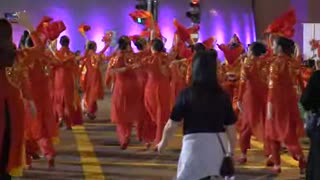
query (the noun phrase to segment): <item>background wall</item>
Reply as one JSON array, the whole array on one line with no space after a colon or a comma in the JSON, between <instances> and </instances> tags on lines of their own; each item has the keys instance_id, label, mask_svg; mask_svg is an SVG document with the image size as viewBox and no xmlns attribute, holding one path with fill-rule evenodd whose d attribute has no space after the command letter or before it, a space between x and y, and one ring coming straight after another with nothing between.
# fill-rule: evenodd
<instances>
[{"instance_id":1,"label":"background wall","mask_svg":"<svg viewBox=\"0 0 320 180\"><path fill-rule=\"evenodd\" d=\"M256 24L257 36L259 39L262 35L262 33L265 29L273 20L291 7L296 8L297 18L298 21L296 27L296 31L294 39L302 46L303 44L303 27L302 23L320 23L320 13L319 9L320 5L320 0L253 0L255 5L254 8Z\"/></svg>"},{"instance_id":2,"label":"background wall","mask_svg":"<svg viewBox=\"0 0 320 180\"><path fill-rule=\"evenodd\" d=\"M0 2L1 13L8 12L12 12L20 10L28 10L35 25L44 15L48 15L54 18L63 20L67 26L67 30L63 33L71 36L71 48L74 50L83 50L85 42L77 30L78 26L83 22L92 26L92 30L88 34L90 39L97 41L100 49L103 45L101 42L101 38L106 30L115 30L120 35L124 34L129 35L133 35L140 32L141 26L133 22L128 15L135 7L135 0L93 0L89 1L85 0L53 0L49 1L39 0L9 0ZM217 37L219 43L228 42L233 33L237 33L242 41L247 44L255 39L255 29L251 4L251 0L201 0L202 6L202 20L200 38L203 40L213 35ZM173 38L174 28L172 24L174 17L184 25L189 26L191 21L184 16L189 7L189 0L160 0L159 20L162 32L167 39L166 48L171 47ZM15 41L19 40L23 28L15 27Z\"/></svg>"}]
</instances>

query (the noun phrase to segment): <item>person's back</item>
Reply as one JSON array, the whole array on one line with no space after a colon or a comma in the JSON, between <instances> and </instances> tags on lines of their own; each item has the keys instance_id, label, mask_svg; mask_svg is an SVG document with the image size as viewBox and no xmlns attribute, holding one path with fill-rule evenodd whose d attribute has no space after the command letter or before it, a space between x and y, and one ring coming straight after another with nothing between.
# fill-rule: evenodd
<instances>
[{"instance_id":1,"label":"person's back","mask_svg":"<svg viewBox=\"0 0 320 180\"><path fill-rule=\"evenodd\" d=\"M184 135L195 133L217 133L226 131L224 125L229 125L229 122L224 122L229 120L233 123L234 116L228 95L221 90L216 92L213 92L209 90L195 87L189 87L181 92L177 103L181 103L181 105L185 108L183 114L173 114L171 118L173 119L177 119L181 118L184 119L183 126L184 131ZM175 110L172 111L175 112Z\"/></svg>"},{"instance_id":2,"label":"person's back","mask_svg":"<svg viewBox=\"0 0 320 180\"><path fill-rule=\"evenodd\" d=\"M301 97L300 101L304 109L308 111L308 117L306 121L307 123L307 133L310 140L310 146L309 150L308 163L306 173L306 179L309 180L320 179L320 129L319 125L320 111L320 71L318 70L313 73L304 92Z\"/></svg>"},{"instance_id":3,"label":"person's back","mask_svg":"<svg viewBox=\"0 0 320 180\"><path fill-rule=\"evenodd\" d=\"M234 125L236 121L236 117L233 111L231 103L227 94L223 91L218 82L216 70L217 63L216 59L218 54L214 51L209 52L203 52L197 53L193 60L192 81L191 86L182 91L178 97L171 114L170 119L167 124L161 141L158 145L159 152L166 146L168 139L178 127L181 121L184 130L183 143L178 165L177 180L188 180L209 179L214 176L220 176L220 170L223 159L225 155L224 149L228 149L226 136L230 143L230 154L234 153L236 137Z\"/></svg>"}]
</instances>

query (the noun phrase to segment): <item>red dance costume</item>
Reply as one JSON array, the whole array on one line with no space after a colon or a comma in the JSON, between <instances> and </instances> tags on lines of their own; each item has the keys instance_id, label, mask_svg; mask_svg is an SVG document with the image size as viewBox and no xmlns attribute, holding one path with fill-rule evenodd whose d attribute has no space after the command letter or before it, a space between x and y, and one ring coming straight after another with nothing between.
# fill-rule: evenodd
<instances>
[{"instance_id":1,"label":"red dance costume","mask_svg":"<svg viewBox=\"0 0 320 180\"><path fill-rule=\"evenodd\" d=\"M266 113L267 98L268 86L268 80L267 80L269 69L269 63L265 57L252 57L250 58L246 58L244 63L242 64L241 73L240 85L239 90L239 101L242 106L243 110L240 114L240 120L238 124L239 139L239 143L242 154L246 156L247 151L250 147L250 140L252 135L256 136L258 140L264 142L265 155L267 156L271 155L270 147L265 138L264 132L264 128ZM246 158L240 159L241 163L246 163Z\"/></svg>"},{"instance_id":2,"label":"red dance costume","mask_svg":"<svg viewBox=\"0 0 320 180\"><path fill-rule=\"evenodd\" d=\"M56 54L57 58L58 58L59 64L55 65L53 70L54 74L54 92L53 96L54 100L54 108L56 114L60 120L64 120L67 128L70 129L73 124L73 117L76 112L77 105L75 97L76 97L76 80L78 72L78 66L76 65L75 58L74 54L66 47L62 47Z\"/></svg>"},{"instance_id":3,"label":"red dance costume","mask_svg":"<svg viewBox=\"0 0 320 180\"><path fill-rule=\"evenodd\" d=\"M300 117L298 106L298 99L296 91L294 87L294 81L292 73L292 64L294 63L294 59L284 55L276 56L275 60L271 62L270 68L268 98L268 102L272 104L272 118L266 120L265 129L265 133L266 137L271 141L272 152L272 156L273 160L276 165L280 165L280 153L281 143L285 144L289 151L295 159L299 160L299 165L302 170L304 164L303 153L301 147L299 143L299 138L304 135L304 129L303 122Z\"/></svg>"},{"instance_id":4,"label":"red dance costume","mask_svg":"<svg viewBox=\"0 0 320 180\"><path fill-rule=\"evenodd\" d=\"M156 138L154 142L156 145L160 142L165 124L168 121L171 109L170 108L170 96L171 92L170 85L170 74L169 65L170 61L166 53L155 53L148 57L144 61L144 67L143 67L147 74L147 81L145 86L144 101L147 110L153 122L157 124L156 134Z\"/></svg>"},{"instance_id":5,"label":"red dance costume","mask_svg":"<svg viewBox=\"0 0 320 180\"><path fill-rule=\"evenodd\" d=\"M152 143L154 141L156 133L156 122L152 121L150 116L145 106L144 101L144 96L147 79L147 73L141 69L137 69L136 68L135 73L138 83L139 86L137 90L136 89L137 104L136 104L138 112L137 125L137 135L139 140L148 144ZM135 64L143 65L143 59L148 56L150 56L151 52L147 51L142 51L136 54Z\"/></svg>"},{"instance_id":6,"label":"red dance costume","mask_svg":"<svg viewBox=\"0 0 320 180\"><path fill-rule=\"evenodd\" d=\"M171 97L172 103L170 104L174 105L176 99L181 91L182 90L185 88L186 88L186 84L185 77L181 69L182 64L180 63L174 63L170 65L171 75L171 81L170 83L172 92L170 93L172 94Z\"/></svg>"},{"instance_id":7,"label":"red dance costume","mask_svg":"<svg viewBox=\"0 0 320 180\"><path fill-rule=\"evenodd\" d=\"M34 101L37 108L37 116L33 118L30 110L26 111L26 131L28 132L26 137L29 145L33 146L31 141L37 142L43 155L46 157L49 162L49 166L53 166L53 161L56 153L54 147L53 143L58 141L58 125L55 118L54 119L53 105L51 97L51 89L50 84L51 80L50 71L50 66L52 62L52 58L46 55L45 52L39 51L37 56L33 63L32 67L29 68L29 82L31 93L32 98ZM27 165L31 165L31 157L35 152L31 152L31 154L27 154ZM28 145L26 149L30 152L34 147L28 150ZM28 110L29 108L27 105L26 108Z\"/></svg>"},{"instance_id":8,"label":"red dance costume","mask_svg":"<svg viewBox=\"0 0 320 180\"><path fill-rule=\"evenodd\" d=\"M143 118L138 115L137 101L142 99L137 99L136 94L136 90L139 90L139 85L137 79L133 70L129 68L122 72L116 72L113 74L114 82L114 87L111 102L111 121L117 125L117 132L121 148L125 150L130 142L131 131L134 122L140 122L136 119ZM120 68L128 68L134 61L135 54L131 51L122 51L112 57L109 63L110 72L115 71Z\"/></svg>"},{"instance_id":9,"label":"red dance costume","mask_svg":"<svg viewBox=\"0 0 320 180\"><path fill-rule=\"evenodd\" d=\"M26 70L32 63L32 61L38 57L38 48L30 48L25 50L17 51L17 55L16 57L14 67L5 68L7 67L0 62L0 82L1 86L0 99L0 154L1 164L4 163L6 169L0 169L1 173L5 172L13 176L22 176L25 160L25 123L24 119L25 111L22 97L30 100L31 98L28 82L28 74ZM32 38L36 37L34 32Z\"/></svg>"},{"instance_id":10,"label":"red dance costume","mask_svg":"<svg viewBox=\"0 0 320 180\"><path fill-rule=\"evenodd\" d=\"M87 51L84 57L81 72L85 72L83 71L84 67L86 69L84 77L82 86L83 86L84 95L84 99L86 104L88 113L94 116L97 111L97 101L103 99L104 97L104 91L103 86L102 75L100 70L100 66L106 58L103 53L104 53L107 48L106 46L103 51L99 53L96 53L91 50Z\"/></svg>"},{"instance_id":11,"label":"red dance costume","mask_svg":"<svg viewBox=\"0 0 320 180\"><path fill-rule=\"evenodd\" d=\"M224 53L226 60L224 64L222 65L220 69L224 75L223 79L222 86L229 95L233 103L233 107L236 113L238 113L238 109L236 103L238 100L238 89L240 77L241 61L240 55L244 52L244 49L239 39L236 35L234 35L231 40L228 44L224 44L218 45L218 48Z\"/></svg>"}]
</instances>

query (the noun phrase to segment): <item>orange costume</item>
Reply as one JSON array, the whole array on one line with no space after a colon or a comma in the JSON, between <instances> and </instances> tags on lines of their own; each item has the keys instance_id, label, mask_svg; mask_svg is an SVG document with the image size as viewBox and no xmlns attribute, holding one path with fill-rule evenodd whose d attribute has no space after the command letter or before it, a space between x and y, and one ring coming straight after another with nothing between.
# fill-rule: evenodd
<instances>
[{"instance_id":1,"label":"orange costume","mask_svg":"<svg viewBox=\"0 0 320 180\"><path fill-rule=\"evenodd\" d=\"M298 106L298 100L297 93L294 86L295 85L294 81L292 68L295 60L285 55L277 56L270 66L269 79L268 101L272 106L272 116L270 120L266 119L265 130L265 134L268 139L272 141L271 143L272 151L272 156L273 160L276 165L280 165L280 156L279 152L281 147L281 143L284 143L288 149L295 159L299 159L300 168L304 168L302 166L303 155L301 147L299 144L299 138L304 135L304 129L303 122L300 117Z\"/></svg>"},{"instance_id":2,"label":"orange costume","mask_svg":"<svg viewBox=\"0 0 320 180\"><path fill-rule=\"evenodd\" d=\"M110 72L115 71L113 75L114 77L114 87L112 95L111 104L111 121L117 125L117 132L121 148L125 150L130 142L131 130L134 122L140 122L135 118L142 118L138 114L139 107L136 106L138 100L142 100L137 98L135 90L139 90L139 85L137 79L133 70L128 67L133 64L135 55L132 51L121 51L111 58L109 66ZM126 70L119 72L115 72L120 68L128 68Z\"/></svg>"},{"instance_id":3,"label":"orange costume","mask_svg":"<svg viewBox=\"0 0 320 180\"><path fill-rule=\"evenodd\" d=\"M58 117L59 118L64 120L67 128L70 129L73 124L72 120L78 105L76 103L76 80L78 72L78 67L75 61L75 57L73 53L67 47L63 47L55 53L59 64L55 65L53 70L54 76L54 90L53 95L55 112Z\"/></svg>"},{"instance_id":4,"label":"orange costume","mask_svg":"<svg viewBox=\"0 0 320 180\"><path fill-rule=\"evenodd\" d=\"M171 75L171 83L170 81L172 93L171 97L172 101L172 105L173 105L176 99L182 90L187 86L186 84L185 77L181 69L182 64L178 63L173 63L170 65Z\"/></svg>"},{"instance_id":5,"label":"orange costume","mask_svg":"<svg viewBox=\"0 0 320 180\"><path fill-rule=\"evenodd\" d=\"M171 92L170 85L170 74L169 65L170 61L168 56L166 53L162 53L158 52L151 55L144 60L143 68L147 74L147 81L145 87L144 98L144 102L147 110L153 122L156 123L156 137L154 143L158 144L160 142L165 125L168 120L171 111L170 106L170 96Z\"/></svg>"},{"instance_id":6,"label":"orange costume","mask_svg":"<svg viewBox=\"0 0 320 180\"><path fill-rule=\"evenodd\" d=\"M224 44L218 45L219 49L224 53L226 60L224 64L223 64L220 69L223 76L224 75L223 79L222 86L229 95L233 104L234 110L238 113L238 109L235 103L236 101L237 103L238 95L238 89L240 77L241 61L240 55L244 52L244 49L239 39L236 35L234 35L229 43L230 44Z\"/></svg>"},{"instance_id":7,"label":"orange costume","mask_svg":"<svg viewBox=\"0 0 320 180\"><path fill-rule=\"evenodd\" d=\"M106 56L104 54L108 47L108 45L106 45L101 52L97 53L96 53L92 50L87 50L83 58L81 70L81 72L85 71L83 82L84 99L86 104L88 113L94 116L97 110L97 100L105 98L104 97L104 90L103 86L102 75L100 69L100 65L106 60Z\"/></svg>"},{"instance_id":8,"label":"orange costume","mask_svg":"<svg viewBox=\"0 0 320 180\"><path fill-rule=\"evenodd\" d=\"M37 117L32 117L31 111L27 111L26 116L26 121L27 141L33 141L37 142L39 146L41 151L52 165L54 158L56 153L53 145L54 141L56 142L58 138L58 125L54 117L53 106L52 100L50 94L51 89L50 84L51 80L50 71L50 66L52 62L52 58L45 53L43 48L43 51L39 51L36 58L34 59L33 66L28 69L29 77L29 82L32 99L33 99L37 108ZM31 166L31 156L27 154L27 164ZM25 107L28 109L28 106Z\"/></svg>"},{"instance_id":9,"label":"orange costume","mask_svg":"<svg viewBox=\"0 0 320 180\"><path fill-rule=\"evenodd\" d=\"M250 58L246 58L244 63L242 64L241 73L240 85L239 90L239 102L241 103L243 110L240 115L241 117L238 125L239 135L240 135L239 142L240 147L242 154L246 155L247 151L250 147L250 139L252 135L256 136L259 141L265 142L265 153L267 156L271 154L270 147L266 144L265 140L264 131L264 126L266 114L267 95L268 89L268 80L267 80L269 69L269 63L265 57L254 57ZM243 164L246 160L245 158Z\"/></svg>"},{"instance_id":10,"label":"orange costume","mask_svg":"<svg viewBox=\"0 0 320 180\"><path fill-rule=\"evenodd\" d=\"M135 93L136 93L137 101L137 105L136 103L138 113L137 124L137 135L139 140L149 144L155 139L156 128L156 124L152 121L150 116L145 106L144 101L144 96L145 88L147 80L147 73L141 69L137 69L136 68L135 73L138 83L139 86ZM136 64L143 65L143 59L148 56L150 56L150 52L145 50L140 52L136 54L135 61Z\"/></svg>"},{"instance_id":11,"label":"orange costume","mask_svg":"<svg viewBox=\"0 0 320 180\"><path fill-rule=\"evenodd\" d=\"M3 173L7 173L13 176L22 176L22 172L25 164L25 133L25 125L24 116L25 114L23 101L22 97L29 99L31 98L29 87L27 84L28 78L27 68L31 66L34 59L36 59L38 55L38 48L30 48L16 52L15 64L13 66L0 62L0 82L1 86L0 99L0 157L1 160L0 165L0 177ZM32 32L33 38L37 36Z\"/></svg>"}]
</instances>

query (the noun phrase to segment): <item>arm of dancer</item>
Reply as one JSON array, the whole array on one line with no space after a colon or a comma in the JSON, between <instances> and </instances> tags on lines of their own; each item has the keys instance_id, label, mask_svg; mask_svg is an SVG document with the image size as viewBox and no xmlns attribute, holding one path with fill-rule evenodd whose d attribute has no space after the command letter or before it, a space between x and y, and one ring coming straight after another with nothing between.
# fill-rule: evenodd
<instances>
[{"instance_id":1,"label":"arm of dancer","mask_svg":"<svg viewBox=\"0 0 320 180\"><path fill-rule=\"evenodd\" d=\"M244 93L246 90L247 74L247 72L250 67L250 61L247 57L241 65L240 76L240 81L239 88L238 99L239 97L237 104L238 107L241 112L243 111L242 104L243 97Z\"/></svg>"},{"instance_id":2,"label":"arm of dancer","mask_svg":"<svg viewBox=\"0 0 320 180\"><path fill-rule=\"evenodd\" d=\"M108 71L110 72L107 72L111 74L110 75L117 73L121 73L125 72L130 68L132 67L130 67L121 65L120 62L121 61L119 56L116 56L112 58L111 59L108 65Z\"/></svg>"},{"instance_id":3,"label":"arm of dancer","mask_svg":"<svg viewBox=\"0 0 320 180\"><path fill-rule=\"evenodd\" d=\"M170 62L170 65L175 64L177 64L182 63L188 61L186 60L188 59L184 58L179 60L177 59Z\"/></svg>"},{"instance_id":4,"label":"arm of dancer","mask_svg":"<svg viewBox=\"0 0 320 180\"><path fill-rule=\"evenodd\" d=\"M267 120L271 120L273 112L272 102L275 97L274 96L274 92L273 94L275 82L278 80L279 69L279 65L276 59L275 61L271 63L269 70L268 85L268 94L267 99L268 97L267 106Z\"/></svg>"}]
</instances>

